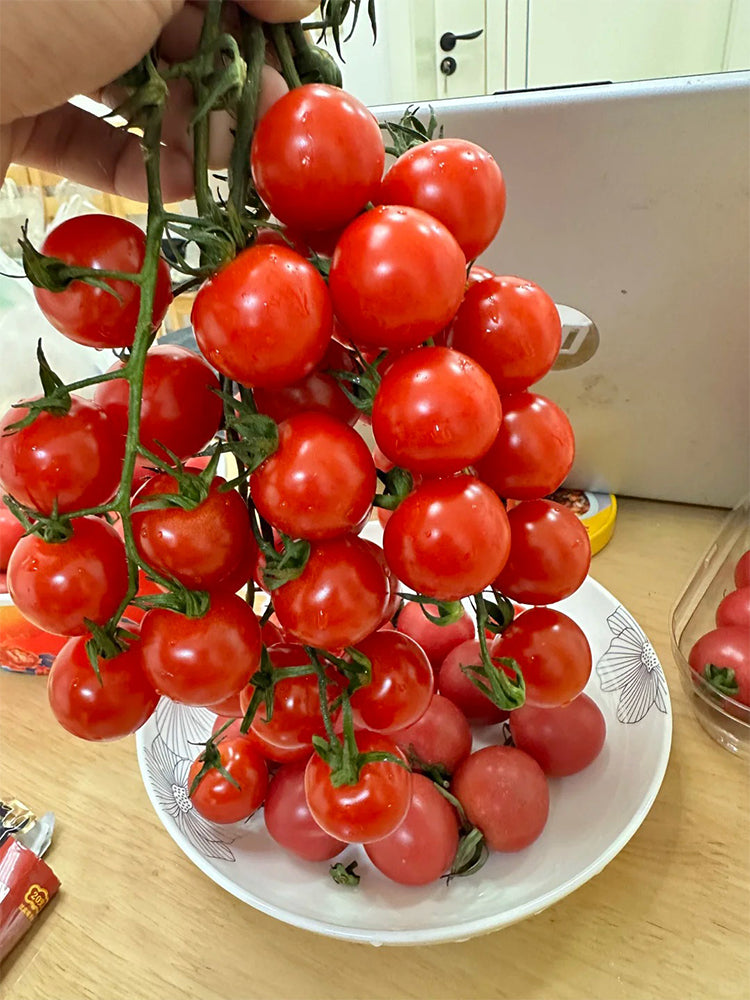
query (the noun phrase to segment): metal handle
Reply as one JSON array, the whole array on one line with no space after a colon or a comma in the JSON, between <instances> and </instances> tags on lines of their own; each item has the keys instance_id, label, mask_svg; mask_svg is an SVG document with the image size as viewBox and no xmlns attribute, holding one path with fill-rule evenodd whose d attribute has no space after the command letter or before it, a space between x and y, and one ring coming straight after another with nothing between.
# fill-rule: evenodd
<instances>
[{"instance_id":1,"label":"metal handle","mask_svg":"<svg viewBox=\"0 0 750 1000\"><path fill-rule=\"evenodd\" d=\"M446 32L440 37L439 44L441 49L446 52L452 51L455 47L457 41L462 40L470 40L480 37L484 30L481 28L468 33L458 35L452 32Z\"/></svg>"}]
</instances>

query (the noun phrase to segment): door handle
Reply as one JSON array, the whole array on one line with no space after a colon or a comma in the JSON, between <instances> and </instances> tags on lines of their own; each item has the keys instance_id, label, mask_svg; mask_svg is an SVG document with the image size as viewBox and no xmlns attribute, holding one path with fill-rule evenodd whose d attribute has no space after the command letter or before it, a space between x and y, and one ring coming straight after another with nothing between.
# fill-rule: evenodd
<instances>
[{"instance_id":1,"label":"door handle","mask_svg":"<svg viewBox=\"0 0 750 1000\"><path fill-rule=\"evenodd\" d=\"M462 40L471 40L479 37L484 32L481 28L468 33L458 35L452 32L446 32L440 37L439 44L441 49L446 52L452 51L455 47L457 41Z\"/></svg>"}]
</instances>

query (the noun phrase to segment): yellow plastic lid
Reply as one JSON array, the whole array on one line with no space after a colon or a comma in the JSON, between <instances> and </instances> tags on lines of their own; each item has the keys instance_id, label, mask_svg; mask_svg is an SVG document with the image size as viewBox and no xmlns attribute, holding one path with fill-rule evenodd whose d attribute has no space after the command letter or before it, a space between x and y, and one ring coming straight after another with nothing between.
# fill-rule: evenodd
<instances>
[{"instance_id":1,"label":"yellow plastic lid","mask_svg":"<svg viewBox=\"0 0 750 1000\"><path fill-rule=\"evenodd\" d=\"M610 494L560 488L549 498L573 510L585 526L591 542L592 555L601 550L611 539L614 529L617 513L617 504L616 497Z\"/></svg>"}]
</instances>

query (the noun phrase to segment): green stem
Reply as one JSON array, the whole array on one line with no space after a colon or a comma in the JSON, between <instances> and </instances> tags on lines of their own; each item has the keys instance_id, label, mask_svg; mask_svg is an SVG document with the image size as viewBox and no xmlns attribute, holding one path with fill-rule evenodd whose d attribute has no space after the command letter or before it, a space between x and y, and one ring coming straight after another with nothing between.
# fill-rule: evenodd
<instances>
[{"instance_id":1,"label":"green stem","mask_svg":"<svg viewBox=\"0 0 750 1000\"><path fill-rule=\"evenodd\" d=\"M209 147L209 114L204 114L193 124L194 174L195 198L199 216L203 219L214 219L217 214L217 208L210 190L208 161ZM200 37L200 49L204 51L203 57L198 60L199 66L198 74L193 80L194 98L196 107L201 106L203 86L199 78L208 75L213 57L213 44L219 33L222 0L209 0Z\"/></svg>"},{"instance_id":2,"label":"green stem","mask_svg":"<svg viewBox=\"0 0 750 1000\"><path fill-rule=\"evenodd\" d=\"M244 15L242 23L241 44L241 51L247 67L247 73L238 107L236 131L228 170L229 186L229 204L239 220L247 199L248 169L250 148L256 120L258 99L260 93L262 69L265 61L265 36L260 21L249 15Z\"/></svg>"},{"instance_id":3,"label":"green stem","mask_svg":"<svg viewBox=\"0 0 750 1000\"><path fill-rule=\"evenodd\" d=\"M269 24L267 28L279 58L283 77L290 89L301 86L301 82L295 65L284 24Z\"/></svg>"}]
</instances>

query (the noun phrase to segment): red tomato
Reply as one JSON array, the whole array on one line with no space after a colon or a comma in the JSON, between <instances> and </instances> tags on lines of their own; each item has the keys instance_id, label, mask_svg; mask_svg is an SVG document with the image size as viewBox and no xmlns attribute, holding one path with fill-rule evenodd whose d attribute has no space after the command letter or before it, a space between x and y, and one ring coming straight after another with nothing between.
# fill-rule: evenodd
<instances>
[{"instance_id":1,"label":"red tomato","mask_svg":"<svg viewBox=\"0 0 750 1000\"><path fill-rule=\"evenodd\" d=\"M365 764L361 769L356 784L335 786L331 780L331 769L315 752L307 763L305 775L305 793L308 806L315 822L332 837L345 842L369 843L386 837L398 827L407 814L411 798L412 774L406 767L391 761L376 761ZM407 762L395 743L385 735L359 730L356 737L359 752L389 752Z\"/></svg>"},{"instance_id":2,"label":"red tomato","mask_svg":"<svg viewBox=\"0 0 750 1000\"><path fill-rule=\"evenodd\" d=\"M487 373L469 357L446 347L427 347L410 351L393 362L383 377L375 398L372 415L373 433L378 446L393 463L426 476L449 475L471 465L486 453L497 435L502 417L500 399Z\"/></svg>"},{"instance_id":3,"label":"red tomato","mask_svg":"<svg viewBox=\"0 0 750 1000\"><path fill-rule=\"evenodd\" d=\"M97 678L86 651L87 634L69 639L55 657L48 679L47 691L51 708L58 721L67 731L78 737L88 740L111 740L127 736L140 728L155 710L159 697L143 670L140 641L132 641L125 651L111 658L98 658L98 667L101 680Z\"/></svg>"},{"instance_id":4,"label":"red tomato","mask_svg":"<svg viewBox=\"0 0 750 1000\"><path fill-rule=\"evenodd\" d=\"M354 691L351 696L351 705L355 724L373 731L389 733L415 723L424 713L432 698L434 683L432 668L426 655L413 639L395 630L376 631L354 647L370 659L371 665L371 679L368 684Z\"/></svg>"},{"instance_id":5,"label":"red tomato","mask_svg":"<svg viewBox=\"0 0 750 1000\"><path fill-rule=\"evenodd\" d=\"M296 747L292 749L277 747L263 739L259 734L250 729L245 733L241 733L242 712L239 708L239 716L235 718L218 714L212 729L212 735L225 723L230 720L230 724L221 736L219 740L241 737L247 739L271 766L281 763L290 763L296 761L306 762L312 751L311 745ZM216 712L217 706L212 706L211 710Z\"/></svg>"},{"instance_id":6,"label":"red tomato","mask_svg":"<svg viewBox=\"0 0 750 1000\"><path fill-rule=\"evenodd\" d=\"M389 585L389 599L383 614L383 619L377 628L393 627L391 622L401 608L403 601L400 595L400 583L389 567L382 547L367 539L361 539L369 550L374 554L385 574Z\"/></svg>"},{"instance_id":7,"label":"red tomato","mask_svg":"<svg viewBox=\"0 0 750 1000\"><path fill-rule=\"evenodd\" d=\"M735 586L738 588L750 585L750 550L746 550L737 561L734 572L734 576Z\"/></svg>"},{"instance_id":8,"label":"red tomato","mask_svg":"<svg viewBox=\"0 0 750 1000\"><path fill-rule=\"evenodd\" d=\"M439 791L430 779L421 774L413 774L412 779L412 793L409 809L404 820L392 834L376 842L365 845L366 854L375 867L393 881L407 885L425 885L438 879L451 867L458 846L459 828L456 810Z\"/></svg>"},{"instance_id":9,"label":"red tomato","mask_svg":"<svg viewBox=\"0 0 750 1000\"><path fill-rule=\"evenodd\" d=\"M288 385L270 389L257 387L253 390L253 398L259 412L267 415L280 422L300 412L313 411L322 412L352 426L357 422L359 411L344 393L329 370L354 371L354 365L349 351L332 339L324 356L316 369L299 381Z\"/></svg>"},{"instance_id":10,"label":"red tomato","mask_svg":"<svg viewBox=\"0 0 750 1000\"><path fill-rule=\"evenodd\" d=\"M0 571L6 570L13 549L23 535L25 530L20 521L14 516L0 497Z\"/></svg>"},{"instance_id":11,"label":"red tomato","mask_svg":"<svg viewBox=\"0 0 750 1000\"><path fill-rule=\"evenodd\" d=\"M571 509L545 499L523 501L507 513L510 530L510 554L505 566L494 582L493 587L515 601L536 605L546 605L562 600L577 590L587 575L591 559L591 548L589 536L581 521Z\"/></svg>"},{"instance_id":12,"label":"red tomato","mask_svg":"<svg viewBox=\"0 0 750 1000\"><path fill-rule=\"evenodd\" d=\"M416 208L381 206L362 215L347 227L336 246L329 275L329 285L335 313L358 346L403 349L416 346L439 333L453 317L463 297L466 261L456 241L441 223Z\"/></svg>"},{"instance_id":13,"label":"red tomato","mask_svg":"<svg viewBox=\"0 0 750 1000\"><path fill-rule=\"evenodd\" d=\"M481 266L475 264L470 267L467 278L467 289L473 285L482 281L495 277L494 272L482 266Z\"/></svg>"},{"instance_id":14,"label":"red tomato","mask_svg":"<svg viewBox=\"0 0 750 1000\"><path fill-rule=\"evenodd\" d=\"M306 861L323 861L334 857L346 847L346 843L326 833L311 816L305 794L305 775L307 757L302 761L283 765L275 774L269 785L264 806L264 821L269 834L277 844Z\"/></svg>"},{"instance_id":15,"label":"red tomato","mask_svg":"<svg viewBox=\"0 0 750 1000\"><path fill-rule=\"evenodd\" d=\"M281 531L293 537L315 540L332 538L352 530L369 515L377 483L376 472L371 453L362 437L349 426L324 413L308 412L294 415L280 424L278 449L251 475L250 485L253 501L261 515Z\"/></svg>"},{"instance_id":16,"label":"red tomato","mask_svg":"<svg viewBox=\"0 0 750 1000\"><path fill-rule=\"evenodd\" d=\"M480 690L462 670L461 666L479 665L481 661L480 644L478 640L472 639L459 644L448 653L441 666L437 675L437 686L440 693L459 707L462 712L470 722L480 725L495 724L508 718L508 712L498 707Z\"/></svg>"},{"instance_id":17,"label":"red tomato","mask_svg":"<svg viewBox=\"0 0 750 1000\"><path fill-rule=\"evenodd\" d=\"M217 714L217 716L226 719L231 718L240 722L243 715L241 704L241 693L233 693L221 701L211 706L211 710Z\"/></svg>"},{"instance_id":18,"label":"red tomato","mask_svg":"<svg viewBox=\"0 0 750 1000\"><path fill-rule=\"evenodd\" d=\"M475 258L488 247L498 232L505 213L506 193L502 172L493 157L482 147L462 139L449 138L432 140L412 148L397 159L387 172L375 199L377 204L406 205L421 209L443 223L456 239L467 261Z\"/></svg>"},{"instance_id":19,"label":"red tomato","mask_svg":"<svg viewBox=\"0 0 750 1000\"><path fill-rule=\"evenodd\" d=\"M437 615L437 606L428 604L423 606L415 602L407 602L399 614L397 625L398 630L412 638L423 648L434 669L439 668L445 658L454 647L475 636L475 625L473 619L465 613L455 622L448 625L439 625L429 620L423 612L422 607L432 615Z\"/></svg>"},{"instance_id":20,"label":"red tomato","mask_svg":"<svg viewBox=\"0 0 750 1000\"><path fill-rule=\"evenodd\" d=\"M95 348L127 347L133 344L140 301L140 290L138 285L128 281L107 280L116 295L77 280L62 292L52 292L39 288L33 289L36 299L44 315L53 326L71 340ZM123 218L100 214L88 214L67 219L52 230L42 244L41 253L63 260L66 264L135 274L141 271L145 254L145 233L133 223ZM159 328L172 298L168 264L162 258L159 263L152 318L152 329Z\"/></svg>"},{"instance_id":21,"label":"red tomato","mask_svg":"<svg viewBox=\"0 0 750 1000\"><path fill-rule=\"evenodd\" d=\"M244 541L239 538L235 551L236 560L234 568L215 585L209 588L212 592L239 594L244 598L246 594L246 588L253 575L260 551L251 528Z\"/></svg>"},{"instance_id":22,"label":"red tomato","mask_svg":"<svg viewBox=\"0 0 750 1000\"><path fill-rule=\"evenodd\" d=\"M218 476L213 479L207 499L190 510L172 506L138 513L136 507L150 499L179 492L175 478L167 474L157 474L145 483L133 500L132 526L137 550L143 560L161 574L175 579L190 589L211 589L217 587L237 566L241 556L249 557L248 537L251 531L248 512L243 500L235 490L220 490L226 481ZM198 473L186 471L185 476L197 477Z\"/></svg>"},{"instance_id":23,"label":"red tomato","mask_svg":"<svg viewBox=\"0 0 750 1000\"><path fill-rule=\"evenodd\" d=\"M220 387L218 377L197 353L178 346L164 345L151 348L146 357L139 429L140 443L163 460L170 460L162 445L183 459L201 451L216 434L222 417L223 405L218 393ZM124 435L128 424L128 383L122 378L98 384L93 398L106 412ZM119 361L109 371L120 370L123 366Z\"/></svg>"},{"instance_id":24,"label":"red tomato","mask_svg":"<svg viewBox=\"0 0 750 1000\"><path fill-rule=\"evenodd\" d=\"M519 851L533 843L543 831L549 813L549 791L544 772L533 758L517 748L505 746L490 746L474 752L460 764L452 781L451 790L461 803L470 822L481 830L489 850L508 852Z\"/></svg>"},{"instance_id":25,"label":"red tomato","mask_svg":"<svg viewBox=\"0 0 750 1000\"><path fill-rule=\"evenodd\" d=\"M45 631L65 635L81 635L89 631L83 619L104 625L115 612L128 591L128 569L124 544L117 531L104 520L91 516L72 520L73 534L67 541L50 543L35 535L27 535L17 543L9 560L7 581L10 595L18 609L27 619Z\"/></svg>"},{"instance_id":26,"label":"red tomato","mask_svg":"<svg viewBox=\"0 0 750 1000\"><path fill-rule=\"evenodd\" d=\"M475 284L468 289L451 327L449 341L451 346L475 359L488 373L501 394L517 393L537 381L550 370L559 352L561 344L561 322L554 302L541 287L527 280L511 276L496 276Z\"/></svg>"},{"instance_id":27,"label":"red tomato","mask_svg":"<svg viewBox=\"0 0 750 1000\"><path fill-rule=\"evenodd\" d=\"M422 484L400 504L385 526L383 546L389 565L398 578L416 591L439 600L452 601L483 590L497 577L508 556L510 539L507 515L501 501L483 482L468 474L431 481Z\"/></svg>"},{"instance_id":28,"label":"red tomato","mask_svg":"<svg viewBox=\"0 0 750 1000\"><path fill-rule=\"evenodd\" d=\"M737 589L725 595L719 604L716 613L716 626L724 626L729 625L740 626L750 630L750 585Z\"/></svg>"},{"instance_id":29,"label":"red tomato","mask_svg":"<svg viewBox=\"0 0 750 1000\"><path fill-rule=\"evenodd\" d=\"M523 500L537 499L551 494L560 486L572 467L575 451L573 430L566 415L557 405L547 398L531 392L521 392L502 397L503 419L498 435L487 453L477 464L477 474L502 497Z\"/></svg>"},{"instance_id":30,"label":"red tomato","mask_svg":"<svg viewBox=\"0 0 750 1000\"><path fill-rule=\"evenodd\" d=\"M268 770L264 759L246 739L241 738L221 741L218 745L222 768L234 779L235 784L215 767L206 772L191 795L191 801L197 812L211 822L225 824L239 822L248 818L263 804L268 784ZM192 763L188 775L188 789L190 790L203 765L199 759Z\"/></svg>"},{"instance_id":31,"label":"red tomato","mask_svg":"<svg viewBox=\"0 0 750 1000\"><path fill-rule=\"evenodd\" d=\"M730 625L717 628L704 635L693 645L688 658L691 668L702 676L709 666L719 670L734 671L734 682L728 678L731 690L723 691L723 686L718 689L746 705L750 705L750 631L745 627Z\"/></svg>"},{"instance_id":32,"label":"red tomato","mask_svg":"<svg viewBox=\"0 0 750 1000\"><path fill-rule=\"evenodd\" d=\"M194 301L191 318L198 344L208 362L225 375L246 386L274 387L297 382L315 369L321 361L330 342L332 325L331 301L325 282L313 265L289 248L260 245L246 249L201 287Z\"/></svg>"},{"instance_id":33,"label":"red tomato","mask_svg":"<svg viewBox=\"0 0 750 1000\"><path fill-rule=\"evenodd\" d=\"M252 178L262 199L280 221L304 232L334 229L347 223L373 199L381 178L385 159L384 147L377 122L371 112L358 100L339 88L317 83L295 88L274 103L257 125L251 148Z\"/></svg>"},{"instance_id":34,"label":"red tomato","mask_svg":"<svg viewBox=\"0 0 750 1000\"><path fill-rule=\"evenodd\" d=\"M412 725L400 730L392 731L389 735L407 754L412 749L423 763L429 765L440 765L449 773L453 773L460 762L471 753L472 743L472 735L469 722L465 714L453 701L436 692L423 715Z\"/></svg>"},{"instance_id":35,"label":"red tomato","mask_svg":"<svg viewBox=\"0 0 750 1000\"><path fill-rule=\"evenodd\" d=\"M243 688L259 665L261 648L260 627L252 609L236 595L213 595L207 613L201 617L191 618L169 610L156 608L149 611L143 619L141 633L144 667L156 689L178 703L196 706L214 706Z\"/></svg>"},{"instance_id":36,"label":"red tomato","mask_svg":"<svg viewBox=\"0 0 750 1000\"><path fill-rule=\"evenodd\" d=\"M490 644L491 657L510 657L517 661L526 684L526 700L529 704L550 708L567 704L582 692L590 676L592 663L591 651L585 634L573 620L558 610L545 607L535 607L523 612Z\"/></svg>"},{"instance_id":37,"label":"red tomato","mask_svg":"<svg viewBox=\"0 0 750 1000\"><path fill-rule=\"evenodd\" d=\"M28 412L27 408L10 409L0 421L0 485L19 502L47 515L51 514L56 502L58 513L68 513L107 503L114 496L120 481L124 451L124 440L102 408L83 398L71 394L71 405L67 414L55 415L46 411L39 414L30 425L16 431L5 431L9 425L24 418Z\"/></svg>"},{"instance_id":38,"label":"red tomato","mask_svg":"<svg viewBox=\"0 0 750 1000\"><path fill-rule=\"evenodd\" d=\"M282 628L304 644L332 650L357 643L376 629L382 621L390 595L388 579L377 557L358 537L345 535L334 539L313 543L307 563L301 575L277 588L273 593L274 607Z\"/></svg>"},{"instance_id":39,"label":"red tomato","mask_svg":"<svg viewBox=\"0 0 750 1000\"><path fill-rule=\"evenodd\" d=\"M526 704L510 713L509 725L515 746L535 759L546 775L555 777L572 775L589 766L601 752L606 736L606 725L603 714L594 701L582 693L566 705L553 708L541 708Z\"/></svg>"}]
</instances>

